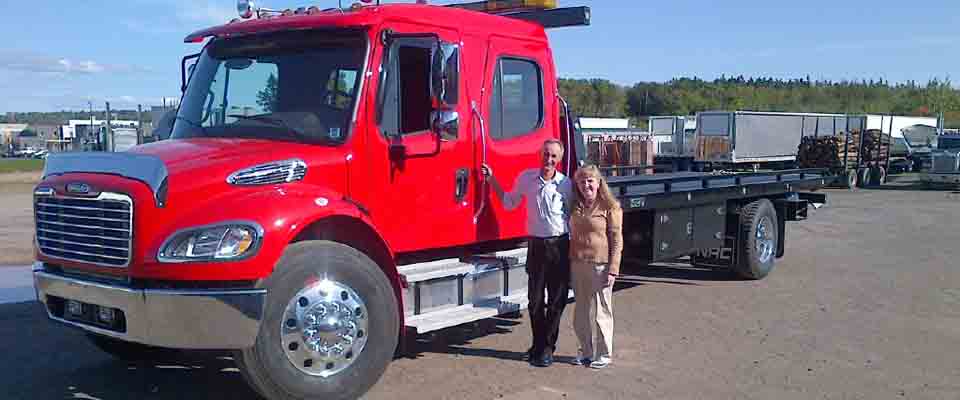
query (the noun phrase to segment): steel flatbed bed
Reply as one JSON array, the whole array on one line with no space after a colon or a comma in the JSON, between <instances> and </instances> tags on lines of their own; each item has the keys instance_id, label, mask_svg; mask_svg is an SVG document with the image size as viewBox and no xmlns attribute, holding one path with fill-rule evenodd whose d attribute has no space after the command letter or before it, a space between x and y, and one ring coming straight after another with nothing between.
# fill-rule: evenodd
<instances>
[{"instance_id":1,"label":"steel flatbed bed","mask_svg":"<svg viewBox=\"0 0 960 400\"><path fill-rule=\"evenodd\" d=\"M826 171L821 169L799 169L768 172L746 173L723 173L678 172L614 177L607 177L608 184L626 211L641 209L645 210L690 207L724 201L762 197L784 196L788 194L803 191L814 191L825 186L831 178L826 175Z\"/></svg>"},{"instance_id":2,"label":"steel flatbed bed","mask_svg":"<svg viewBox=\"0 0 960 400\"><path fill-rule=\"evenodd\" d=\"M826 203L826 195L813 192L827 184L830 179L822 169L801 169L754 173L709 173L683 172L612 177L606 179L624 209L623 232L625 245L624 254L635 261L649 263L691 256L692 264L731 267L744 278L761 279L772 267L774 258L783 257L785 245L785 222L806 220L809 205ZM762 269L748 268L750 258L753 265L763 265ZM768 252L758 256L754 250Z\"/></svg>"}]
</instances>

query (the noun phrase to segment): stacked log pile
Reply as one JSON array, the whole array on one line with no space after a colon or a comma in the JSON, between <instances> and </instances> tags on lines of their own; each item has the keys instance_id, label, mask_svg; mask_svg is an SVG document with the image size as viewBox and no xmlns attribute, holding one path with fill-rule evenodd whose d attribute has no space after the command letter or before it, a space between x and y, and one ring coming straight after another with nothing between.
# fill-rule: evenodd
<instances>
[{"instance_id":1,"label":"stacked log pile","mask_svg":"<svg viewBox=\"0 0 960 400\"><path fill-rule=\"evenodd\" d=\"M873 163L885 163L889 153L890 139L889 135L884 134L879 131L872 130L862 133L858 130L847 135L841 134L834 136L823 136L817 137L809 136L803 137L798 149L797 157L800 168L828 168L832 169L841 168L846 165L846 169L854 169L861 165L861 157L864 164ZM859 146L862 139L864 146Z\"/></svg>"},{"instance_id":2,"label":"stacked log pile","mask_svg":"<svg viewBox=\"0 0 960 400\"><path fill-rule=\"evenodd\" d=\"M888 157L890 142L890 136L877 130L867 130L862 137L863 143L863 160L867 163L885 163Z\"/></svg>"},{"instance_id":3,"label":"stacked log pile","mask_svg":"<svg viewBox=\"0 0 960 400\"><path fill-rule=\"evenodd\" d=\"M833 169L843 167L845 158L848 162L848 165L857 165L857 161L859 156L856 145L852 140L848 140L843 134L836 136L822 136L818 137L808 136L803 137L798 149L797 160L801 168L826 168Z\"/></svg>"}]
</instances>

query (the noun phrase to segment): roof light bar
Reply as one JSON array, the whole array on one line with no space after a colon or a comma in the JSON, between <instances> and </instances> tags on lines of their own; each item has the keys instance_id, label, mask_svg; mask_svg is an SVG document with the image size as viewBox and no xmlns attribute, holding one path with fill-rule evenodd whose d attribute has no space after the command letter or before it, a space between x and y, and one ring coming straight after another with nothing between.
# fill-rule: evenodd
<instances>
[{"instance_id":1,"label":"roof light bar","mask_svg":"<svg viewBox=\"0 0 960 400\"><path fill-rule=\"evenodd\" d=\"M557 7L557 0L489 0L476 2L448 5L451 7L461 8L475 11L493 13L526 10L539 10L552 9Z\"/></svg>"},{"instance_id":2,"label":"roof light bar","mask_svg":"<svg viewBox=\"0 0 960 400\"><path fill-rule=\"evenodd\" d=\"M240 18L247 19L251 18L258 11L253 1L251 0L237 0L237 11L240 17Z\"/></svg>"}]
</instances>

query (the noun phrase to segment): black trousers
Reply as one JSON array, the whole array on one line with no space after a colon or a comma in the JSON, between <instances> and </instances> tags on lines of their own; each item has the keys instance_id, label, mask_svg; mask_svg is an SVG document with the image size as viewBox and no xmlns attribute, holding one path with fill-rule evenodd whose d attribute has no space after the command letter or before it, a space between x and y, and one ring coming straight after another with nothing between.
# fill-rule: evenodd
<instances>
[{"instance_id":1,"label":"black trousers","mask_svg":"<svg viewBox=\"0 0 960 400\"><path fill-rule=\"evenodd\" d=\"M531 238L528 247L526 270L528 275L528 310L533 334L532 355L538 357L548 352L555 352L562 314L567 302L570 285L569 240L567 235L551 238Z\"/></svg>"}]
</instances>

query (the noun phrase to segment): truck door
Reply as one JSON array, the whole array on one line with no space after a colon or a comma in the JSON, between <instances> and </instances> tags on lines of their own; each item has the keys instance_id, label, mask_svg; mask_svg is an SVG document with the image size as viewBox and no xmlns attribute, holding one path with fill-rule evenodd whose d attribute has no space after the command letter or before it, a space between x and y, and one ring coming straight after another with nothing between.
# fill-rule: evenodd
<instances>
[{"instance_id":1,"label":"truck door","mask_svg":"<svg viewBox=\"0 0 960 400\"><path fill-rule=\"evenodd\" d=\"M541 162L541 146L546 139L559 138L557 123L558 107L555 90L555 75L552 65L550 52L546 42L491 36L488 47L485 66L482 106L486 130L480 150L481 161L490 165L499 181L506 191L513 190L516 178L523 171L531 168L538 169ZM505 211L492 189L487 189L486 205L478 220L478 240L488 240L514 238L526 236L526 208L522 205L517 210Z\"/></svg>"},{"instance_id":2,"label":"truck door","mask_svg":"<svg viewBox=\"0 0 960 400\"><path fill-rule=\"evenodd\" d=\"M377 86L369 119L374 119L368 139L370 166L369 181L360 184L370 187L366 202L370 203L370 214L393 249L399 252L460 245L470 242L473 236L473 200L471 191L472 139L466 128L470 114L460 86L458 32L431 27L425 34L423 26L388 24L391 33L384 35L379 54L379 65L372 77ZM430 89L441 82L433 82L431 73L441 63L447 68L444 106L438 105ZM444 109L448 124L452 129L441 134L432 128L435 111ZM442 62L435 58L440 47L446 49Z\"/></svg>"}]
</instances>

